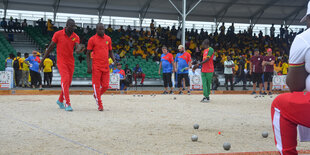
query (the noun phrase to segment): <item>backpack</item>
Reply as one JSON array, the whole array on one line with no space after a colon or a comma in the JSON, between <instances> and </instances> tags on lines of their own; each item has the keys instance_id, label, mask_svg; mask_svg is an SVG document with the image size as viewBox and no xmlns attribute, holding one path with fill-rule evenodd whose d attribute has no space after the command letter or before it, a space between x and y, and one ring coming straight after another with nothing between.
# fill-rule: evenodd
<instances>
[{"instance_id":1,"label":"backpack","mask_svg":"<svg viewBox=\"0 0 310 155\"><path fill-rule=\"evenodd\" d=\"M16 59L18 58L16 58L13 63L13 67L15 70L19 70L20 66L19 61L20 58Z\"/></svg>"}]
</instances>

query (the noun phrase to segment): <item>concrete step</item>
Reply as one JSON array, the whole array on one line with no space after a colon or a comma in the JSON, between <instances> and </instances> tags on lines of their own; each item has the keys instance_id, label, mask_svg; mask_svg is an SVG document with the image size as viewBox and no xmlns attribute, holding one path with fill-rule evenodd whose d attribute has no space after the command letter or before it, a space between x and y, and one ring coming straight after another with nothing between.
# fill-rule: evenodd
<instances>
[{"instance_id":1,"label":"concrete step","mask_svg":"<svg viewBox=\"0 0 310 155\"><path fill-rule=\"evenodd\" d=\"M11 45L14 47L36 47L36 46L32 44L22 43L16 43L12 42Z\"/></svg>"}]
</instances>

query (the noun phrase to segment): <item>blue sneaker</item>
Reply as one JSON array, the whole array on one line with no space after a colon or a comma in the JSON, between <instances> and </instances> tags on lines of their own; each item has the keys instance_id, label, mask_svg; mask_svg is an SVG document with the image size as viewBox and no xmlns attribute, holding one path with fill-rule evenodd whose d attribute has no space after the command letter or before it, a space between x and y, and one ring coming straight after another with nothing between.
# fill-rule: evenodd
<instances>
[{"instance_id":1,"label":"blue sneaker","mask_svg":"<svg viewBox=\"0 0 310 155\"><path fill-rule=\"evenodd\" d=\"M72 111L74 110L70 107L72 106L69 106L65 108L65 111Z\"/></svg>"},{"instance_id":2,"label":"blue sneaker","mask_svg":"<svg viewBox=\"0 0 310 155\"><path fill-rule=\"evenodd\" d=\"M65 109L64 104L58 100L57 101L56 103L59 105L60 110L61 109Z\"/></svg>"}]
</instances>

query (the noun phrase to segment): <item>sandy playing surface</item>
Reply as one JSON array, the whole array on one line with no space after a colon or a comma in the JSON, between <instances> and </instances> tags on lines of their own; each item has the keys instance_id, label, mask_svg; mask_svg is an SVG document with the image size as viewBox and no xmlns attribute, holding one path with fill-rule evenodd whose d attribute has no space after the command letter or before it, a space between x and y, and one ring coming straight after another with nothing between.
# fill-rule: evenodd
<instances>
[{"instance_id":1,"label":"sandy playing surface","mask_svg":"<svg viewBox=\"0 0 310 155\"><path fill-rule=\"evenodd\" d=\"M270 106L274 98L268 96L257 98L251 95L212 95L210 103L199 103L203 96L197 95L158 95L154 97L147 95L140 97L129 95L103 95L105 111L99 112L92 95L72 95L71 100L74 111L69 112L59 109L55 102L59 97L42 95L28 96L0 96L0 154L101 154L118 154L122 153L149 154L175 154L198 153L238 152L261 151L275 151L270 115ZM310 143L299 143L298 149L310 150ZM230 142L232 146L231 151L224 151L222 146L224 142ZM192 133L198 135L198 142L191 142ZM264 130L269 132L268 138L262 138L261 134ZM192 128L195 122L201 126L197 131ZM221 135L217 134L220 130Z\"/></svg>"}]
</instances>

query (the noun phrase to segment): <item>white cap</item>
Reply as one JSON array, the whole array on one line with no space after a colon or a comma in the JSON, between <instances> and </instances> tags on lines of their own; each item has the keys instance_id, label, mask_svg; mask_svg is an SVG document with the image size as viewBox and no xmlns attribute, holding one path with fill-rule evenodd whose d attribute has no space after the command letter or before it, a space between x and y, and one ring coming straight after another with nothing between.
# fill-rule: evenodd
<instances>
[{"instance_id":1,"label":"white cap","mask_svg":"<svg viewBox=\"0 0 310 155\"><path fill-rule=\"evenodd\" d=\"M179 50L184 48L183 45L179 45L178 48Z\"/></svg>"},{"instance_id":2,"label":"white cap","mask_svg":"<svg viewBox=\"0 0 310 155\"><path fill-rule=\"evenodd\" d=\"M306 20L307 15L310 15L310 2L309 0L307 8L307 12L305 16L302 18L300 22L305 22Z\"/></svg>"}]
</instances>

